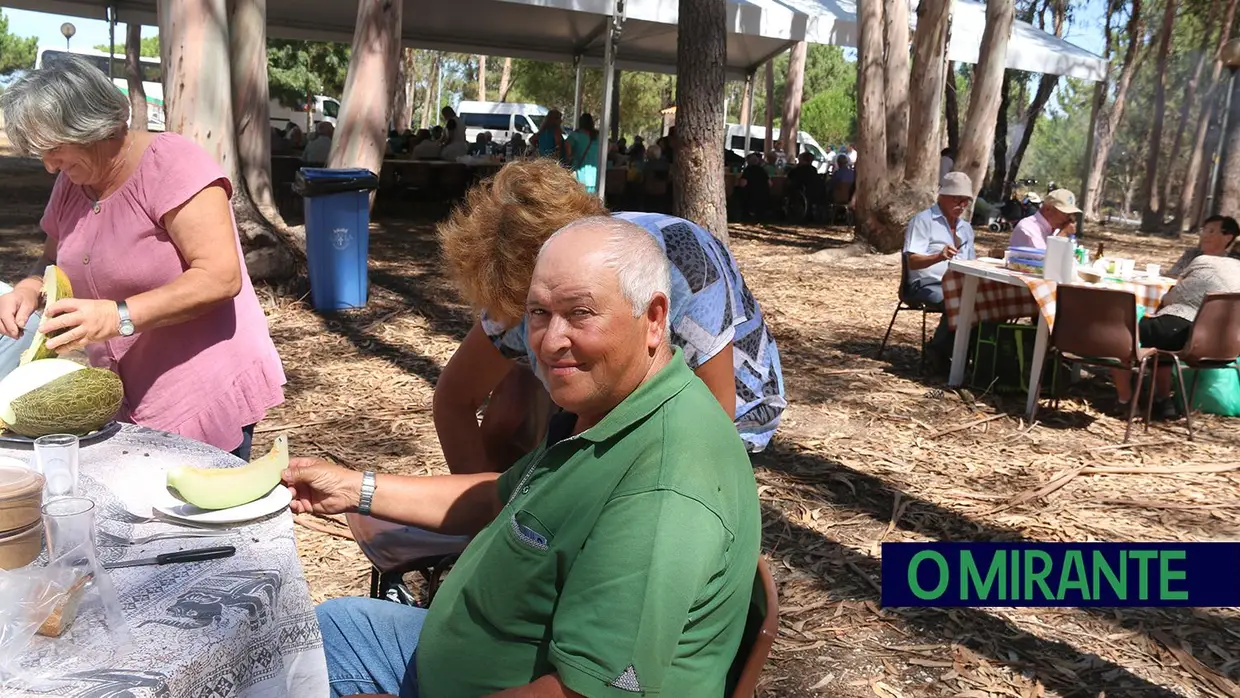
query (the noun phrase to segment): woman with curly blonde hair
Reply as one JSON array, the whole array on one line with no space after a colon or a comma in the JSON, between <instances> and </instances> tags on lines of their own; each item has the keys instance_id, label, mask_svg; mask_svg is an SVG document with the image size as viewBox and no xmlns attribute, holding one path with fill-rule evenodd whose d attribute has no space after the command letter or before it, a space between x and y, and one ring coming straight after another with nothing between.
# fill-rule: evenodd
<instances>
[{"instance_id":1,"label":"woman with curly blonde hair","mask_svg":"<svg viewBox=\"0 0 1240 698\"><path fill-rule=\"evenodd\" d=\"M434 421L449 468L455 473L502 471L540 442L550 412L555 409L530 367L535 361L528 345L524 318L526 297L540 247L557 230L581 218L609 214L600 201L577 182L573 174L551 159L512 162L474 188L438 231L447 272L466 301L480 316L445 368L434 390ZM672 284L670 319L672 344L682 348L685 359L732 417L749 451L758 452L768 444L786 405L778 351L759 309L726 245L692 222L661 213L612 213L643 228L658 240L669 258ZM476 414L485 402L488 407L481 427Z\"/></svg>"}]
</instances>

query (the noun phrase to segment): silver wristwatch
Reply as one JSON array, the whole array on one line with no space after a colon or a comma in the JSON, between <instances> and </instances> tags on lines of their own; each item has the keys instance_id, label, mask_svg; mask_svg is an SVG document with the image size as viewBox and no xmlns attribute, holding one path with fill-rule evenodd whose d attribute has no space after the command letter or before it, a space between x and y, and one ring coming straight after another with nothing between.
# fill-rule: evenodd
<instances>
[{"instance_id":1,"label":"silver wristwatch","mask_svg":"<svg viewBox=\"0 0 1240 698\"><path fill-rule=\"evenodd\" d=\"M376 480L374 472L368 471L363 474L363 477L357 513L363 515L369 515L370 513L373 496L376 489Z\"/></svg>"},{"instance_id":2,"label":"silver wristwatch","mask_svg":"<svg viewBox=\"0 0 1240 698\"><path fill-rule=\"evenodd\" d=\"M119 332L121 336L127 337L132 336L135 332L135 327L132 321L125 301L121 301L117 303L117 307L119 318Z\"/></svg>"}]
</instances>

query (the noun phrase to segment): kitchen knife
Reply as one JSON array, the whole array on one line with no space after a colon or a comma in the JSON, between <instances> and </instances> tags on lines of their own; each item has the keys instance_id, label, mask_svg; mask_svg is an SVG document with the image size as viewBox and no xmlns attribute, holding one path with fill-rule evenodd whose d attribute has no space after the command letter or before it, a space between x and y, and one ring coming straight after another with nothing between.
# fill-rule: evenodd
<instances>
[{"instance_id":1,"label":"kitchen knife","mask_svg":"<svg viewBox=\"0 0 1240 698\"><path fill-rule=\"evenodd\" d=\"M202 548L162 554L155 557L107 563L102 566L106 569L154 565L162 565L174 563L200 561L229 557L235 554L236 550L234 546L221 546L219 547Z\"/></svg>"}]
</instances>

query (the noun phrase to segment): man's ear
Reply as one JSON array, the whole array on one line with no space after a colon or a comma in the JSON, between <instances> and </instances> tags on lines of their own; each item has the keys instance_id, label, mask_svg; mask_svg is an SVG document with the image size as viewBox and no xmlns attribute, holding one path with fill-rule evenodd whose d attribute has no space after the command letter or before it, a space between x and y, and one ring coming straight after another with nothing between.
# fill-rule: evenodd
<instances>
[{"instance_id":1,"label":"man's ear","mask_svg":"<svg viewBox=\"0 0 1240 698\"><path fill-rule=\"evenodd\" d=\"M653 295L647 307L646 314L649 323L648 338L648 348L653 351L666 340L667 325L670 308L670 302L667 296L660 292Z\"/></svg>"}]
</instances>

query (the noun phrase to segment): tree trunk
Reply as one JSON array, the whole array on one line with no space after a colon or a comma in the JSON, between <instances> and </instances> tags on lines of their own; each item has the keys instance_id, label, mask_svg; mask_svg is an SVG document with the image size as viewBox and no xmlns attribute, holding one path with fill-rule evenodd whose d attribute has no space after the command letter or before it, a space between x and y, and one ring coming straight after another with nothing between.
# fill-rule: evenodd
<instances>
[{"instance_id":1,"label":"tree trunk","mask_svg":"<svg viewBox=\"0 0 1240 698\"><path fill-rule=\"evenodd\" d=\"M498 101L502 102L506 102L511 83L512 58L507 56L504 60L500 79Z\"/></svg>"},{"instance_id":2,"label":"tree trunk","mask_svg":"<svg viewBox=\"0 0 1240 698\"><path fill-rule=\"evenodd\" d=\"M1014 190L1014 184L1020 173L1020 168L1038 120L1059 82L1059 75L1042 74L1037 89L1024 115L1024 127L1007 168L1007 175L1001 195L1003 200L1010 198ZM1067 0L1050 0L1054 15L1054 34L1062 38L1067 12ZM1109 24L1107 29L1109 42Z\"/></svg>"},{"instance_id":3,"label":"tree trunk","mask_svg":"<svg viewBox=\"0 0 1240 698\"><path fill-rule=\"evenodd\" d=\"M486 81L487 74L486 67L486 56L478 55L478 70L477 74L478 78L478 101L486 101L486 92L487 94Z\"/></svg>"},{"instance_id":4,"label":"tree trunk","mask_svg":"<svg viewBox=\"0 0 1240 698\"><path fill-rule=\"evenodd\" d=\"M132 22L127 25L127 31L125 51L125 72L131 112L130 126L131 130L144 132L148 130L149 115L141 69L140 56L142 25L136 22Z\"/></svg>"},{"instance_id":5,"label":"tree trunk","mask_svg":"<svg viewBox=\"0 0 1240 698\"><path fill-rule=\"evenodd\" d=\"M673 214L698 223L726 244L728 239L722 143L724 139L723 107L722 102L725 83L726 23L726 4L717 0L679 0L679 23L677 47L676 120L677 150L673 165Z\"/></svg>"},{"instance_id":6,"label":"tree trunk","mask_svg":"<svg viewBox=\"0 0 1240 698\"><path fill-rule=\"evenodd\" d=\"M907 152L905 167L905 179L913 187L932 192L939 178L941 111L943 107L947 40L947 29L951 0L922 0L918 8L917 30L914 35L914 53L911 82Z\"/></svg>"},{"instance_id":7,"label":"tree trunk","mask_svg":"<svg viewBox=\"0 0 1240 698\"><path fill-rule=\"evenodd\" d=\"M1203 99L1192 148L1184 177L1173 230L1179 233L1184 232L1200 217L1194 213L1202 205L1197 201L1199 192L1204 192L1204 188L1200 184L1203 178L1203 167L1210 124L1216 114L1215 110L1220 100L1219 93L1225 83L1220 80L1223 66L1218 52L1216 51L1213 64L1210 85ZM1237 9L1237 0L1230 0L1227 6L1217 46L1221 47L1230 40L1232 27Z\"/></svg>"},{"instance_id":8,"label":"tree trunk","mask_svg":"<svg viewBox=\"0 0 1240 698\"><path fill-rule=\"evenodd\" d=\"M1180 151L1190 118L1191 110L1196 100L1201 79L1214 36L1214 28L1217 24L1218 11L1222 8L1217 0L1210 4L1199 47L1197 60L1182 100L1167 167L1163 171L1159 179L1159 185L1161 189L1160 200L1164 216L1173 204L1173 182L1177 181L1175 174L1175 164L1179 159ZM1180 213L1175 211L1175 220L1179 221ZM1179 180L1181 188L1184 188L1183 180ZM1206 108L1203 103L1202 110Z\"/></svg>"},{"instance_id":9,"label":"tree trunk","mask_svg":"<svg viewBox=\"0 0 1240 698\"><path fill-rule=\"evenodd\" d=\"M979 192L989 164L1005 71L1006 56L1015 14L1015 4L1009 0L989 0L986 9L986 26L982 39L979 61L975 68L970 102L966 120L965 134L956 163L956 169L965 172L972 180L975 195Z\"/></svg>"},{"instance_id":10,"label":"tree trunk","mask_svg":"<svg viewBox=\"0 0 1240 698\"><path fill-rule=\"evenodd\" d=\"M399 51L402 3L391 0L359 0L354 38L338 123L327 164L331 168L364 168L377 173L381 171L386 139L385 119L396 78Z\"/></svg>"},{"instance_id":11,"label":"tree trunk","mask_svg":"<svg viewBox=\"0 0 1240 698\"><path fill-rule=\"evenodd\" d=\"M948 147L957 154L957 163L960 149L958 90L955 61L948 61L945 73L945 104L944 109L948 142Z\"/></svg>"},{"instance_id":12,"label":"tree trunk","mask_svg":"<svg viewBox=\"0 0 1240 698\"><path fill-rule=\"evenodd\" d=\"M1059 81L1059 76L1044 74L1040 79L1036 93L1027 110L1024 119L1025 125L1008 166L1001 196L1003 200L1010 198L1013 192L1015 180L1019 177L1020 169L1026 151L1031 141L1035 126Z\"/></svg>"},{"instance_id":13,"label":"tree trunk","mask_svg":"<svg viewBox=\"0 0 1240 698\"><path fill-rule=\"evenodd\" d=\"M1219 212L1235 213L1240 205L1240 88L1233 91L1231 103L1222 107L1229 110L1226 130L1219 136L1223 139L1222 148L1222 161L1218 178L1220 190L1217 194L1217 201L1212 204L1211 210L1205 211L1207 215Z\"/></svg>"},{"instance_id":14,"label":"tree trunk","mask_svg":"<svg viewBox=\"0 0 1240 698\"><path fill-rule=\"evenodd\" d=\"M786 91L783 115L781 123L781 148L790 161L795 161L799 153L797 147L800 115L802 106L803 88L807 46L804 40L792 45L786 80Z\"/></svg>"},{"instance_id":15,"label":"tree trunk","mask_svg":"<svg viewBox=\"0 0 1240 698\"><path fill-rule=\"evenodd\" d=\"M753 87L753 80L752 77L743 84L740 110L737 122L745 126L746 116L750 114L752 109ZM748 145L745 149L748 150Z\"/></svg>"},{"instance_id":16,"label":"tree trunk","mask_svg":"<svg viewBox=\"0 0 1240 698\"><path fill-rule=\"evenodd\" d=\"M157 5L167 129L193 140L217 161L233 186L232 207L241 240L247 251L245 261L248 272L255 278L278 278L291 274L294 257L305 258L304 231L293 231L281 226L274 229L258 210L251 198L238 153L234 118L230 60L229 15L225 0L159 0ZM247 25L252 21L254 8L249 8L240 24ZM246 34L252 27L238 27L239 33ZM259 88L265 93L267 85L264 78ZM247 151L253 152L252 140L248 139ZM251 34L244 39L245 44L254 41ZM259 22L260 31L265 32L265 22ZM265 70L266 61L257 61Z\"/></svg>"},{"instance_id":17,"label":"tree trunk","mask_svg":"<svg viewBox=\"0 0 1240 698\"><path fill-rule=\"evenodd\" d=\"M416 91L416 75L415 50L407 47L403 52L402 58L399 64L397 85L394 97L393 116L394 128L402 133L411 127Z\"/></svg>"},{"instance_id":18,"label":"tree trunk","mask_svg":"<svg viewBox=\"0 0 1240 698\"><path fill-rule=\"evenodd\" d=\"M883 0L861 0L858 4L858 153L855 204L856 234L880 252L893 252L902 246L902 237L881 219L879 208L890 189L890 174L887 164L887 153L885 89Z\"/></svg>"},{"instance_id":19,"label":"tree trunk","mask_svg":"<svg viewBox=\"0 0 1240 698\"><path fill-rule=\"evenodd\" d=\"M764 154L771 151L774 146L773 138L775 82L774 69L774 58L765 63L765 93L766 97L765 110L765 131Z\"/></svg>"},{"instance_id":20,"label":"tree trunk","mask_svg":"<svg viewBox=\"0 0 1240 698\"><path fill-rule=\"evenodd\" d=\"M985 189L985 196L991 201L1002 201L1002 191L1007 180L1008 166L1008 132L1013 72L1009 70L1005 70L1000 90L1000 101L994 129L993 156L993 166L991 172L991 177Z\"/></svg>"},{"instance_id":21,"label":"tree trunk","mask_svg":"<svg viewBox=\"0 0 1240 698\"><path fill-rule=\"evenodd\" d=\"M886 116L887 162L893 180L900 180L904 175L909 129L909 109L910 87L908 0L884 0L884 35L886 52L885 71L885 98Z\"/></svg>"},{"instance_id":22,"label":"tree trunk","mask_svg":"<svg viewBox=\"0 0 1240 698\"><path fill-rule=\"evenodd\" d=\"M427 129L431 124L437 110L435 102L435 96L436 92L435 85L438 79L441 68L440 64L442 59L441 55L437 51L428 74L427 87L420 122L419 129Z\"/></svg>"},{"instance_id":23,"label":"tree trunk","mask_svg":"<svg viewBox=\"0 0 1240 698\"><path fill-rule=\"evenodd\" d=\"M1162 142L1166 109L1167 65L1178 0L1166 0L1166 7L1160 34L1155 80L1154 109L1154 118L1150 133L1144 183L1145 195L1145 204L1142 217L1141 230L1147 232L1159 231L1162 227L1163 215L1161 203L1159 199L1158 172L1162 154Z\"/></svg>"},{"instance_id":24,"label":"tree trunk","mask_svg":"<svg viewBox=\"0 0 1240 698\"><path fill-rule=\"evenodd\" d=\"M1141 0L1132 0L1130 17L1126 31L1129 43L1125 52L1124 62L1116 88L1115 98L1109 109L1104 108L1100 112L1097 124L1093 156L1085 185L1084 202L1084 214L1087 221L1098 221L1108 156L1126 105L1127 94L1144 55L1143 46L1144 21L1141 15Z\"/></svg>"},{"instance_id":25,"label":"tree trunk","mask_svg":"<svg viewBox=\"0 0 1240 698\"><path fill-rule=\"evenodd\" d=\"M250 197L266 219L277 224L283 223L274 201L271 172L271 150L268 83L266 53L266 0L229 0L230 59L231 89L239 166Z\"/></svg>"}]
</instances>

